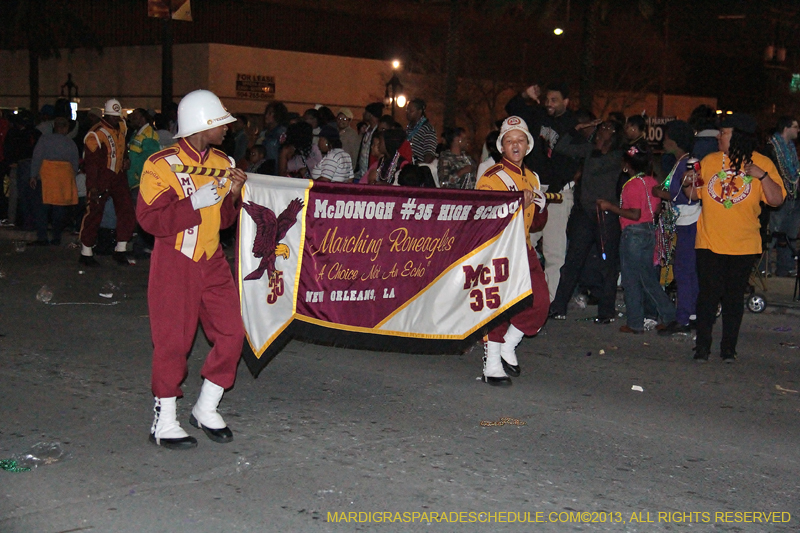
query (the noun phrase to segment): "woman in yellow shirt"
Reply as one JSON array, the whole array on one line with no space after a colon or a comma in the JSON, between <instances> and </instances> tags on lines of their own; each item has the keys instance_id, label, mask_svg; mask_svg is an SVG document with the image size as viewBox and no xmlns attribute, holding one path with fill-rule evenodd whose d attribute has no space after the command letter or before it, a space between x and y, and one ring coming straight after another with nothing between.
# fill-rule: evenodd
<instances>
[{"instance_id":1,"label":"woman in yellow shirt","mask_svg":"<svg viewBox=\"0 0 800 533\"><path fill-rule=\"evenodd\" d=\"M760 201L772 206L780 206L786 194L777 170L768 158L754 151L757 142L755 120L747 114L732 114L721 123L718 137L719 151L708 155L702 160L699 180L695 173L686 172L683 184L686 195L694 200L703 200L697 228L696 251L699 292L697 306L697 336L694 359L701 362L708 361L712 340L712 330L718 303L722 302L723 333L720 346L722 361L730 363L735 360L737 340L743 315L743 296L752 269L762 250L759 216L761 210Z\"/></svg>"}]
</instances>

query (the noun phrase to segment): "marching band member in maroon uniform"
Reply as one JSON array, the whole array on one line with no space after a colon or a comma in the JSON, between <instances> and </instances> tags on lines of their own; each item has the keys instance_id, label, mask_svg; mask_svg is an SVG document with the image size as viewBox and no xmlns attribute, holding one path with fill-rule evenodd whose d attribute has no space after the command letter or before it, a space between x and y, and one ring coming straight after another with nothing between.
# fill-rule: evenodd
<instances>
[{"instance_id":1,"label":"marching band member in maroon uniform","mask_svg":"<svg viewBox=\"0 0 800 533\"><path fill-rule=\"evenodd\" d=\"M156 237L151 262L148 291L149 311L153 344L152 391L155 398L155 416L149 439L158 445L174 449L194 448L198 442L182 429L176 418L176 399L182 395L181 384L187 375L187 356L193 346L198 320L202 323L206 336L213 346L202 368L203 386L189 420L192 425L203 430L215 442L231 442L233 434L216 410L224 391L233 385L244 338L238 295L229 266L219 243L219 230L234 224L241 202L241 189L247 177L224 153L210 146L221 144L229 123L235 121L212 92L200 90L187 94L180 103L178 111L179 126L178 143L152 155L143 166L137 214L141 227ZM231 170L229 179L173 172L172 164Z\"/></svg>"},{"instance_id":2,"label":"marching band member in maroon uniform","mask_svg":"<svg viewBox=\"0 0 800 533\"><path fill-rule=\"evenodd\" d=\"M128 264L126 248L135 228L135 216L126 174L129 163L125 158L127 147L126 140L127 126L122 116L122 109L119 101L112 99L105 103L103 118L89 130L84 140L84 167L86 175L87 197L87 205L80 232L81 250L79 261L84 266L100 266L93 253L107 198L112 198L117 219L116 234L117 243L112 256L115 261L123 266Z\"/></svg>"},{"instance_id":3,"label":"marching band member in maroon uniform","mask_svg":"<svg viewBox=\"0 0 800 533\"><path fill-rule=\"evenodd\" d=\"M549 307L549 294L545 276L537 255L530 242L530 231L540 231L546 223L545 197L541 191L538 175L524 166L523 159L533 149L533 139L524 120L512 115L503 122L496 146L504 157L499 163L489 168L477 182L476 190L522 191L530 273L533 297L533 305L520 311L507 322L499 324L485 338L483 381L491 385L507 386L512 384L509 375L516 377L521 374L515 351L523 336L537 334L546 321Z\"/></svg>"}]
</instances>

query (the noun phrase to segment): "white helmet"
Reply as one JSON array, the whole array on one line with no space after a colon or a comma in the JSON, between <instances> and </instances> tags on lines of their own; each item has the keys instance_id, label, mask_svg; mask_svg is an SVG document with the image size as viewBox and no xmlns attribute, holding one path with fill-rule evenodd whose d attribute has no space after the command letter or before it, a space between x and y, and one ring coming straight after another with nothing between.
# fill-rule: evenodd
<instances>
[{"instance_id":1,"label":"white helmet","mask_svg":"<svg viewBox=\"0 0 800 533\"><path fill-rule=\"evenodd\" d=\"M196 90L187 94L180 102L178 108L178 120L179 130L174 138L182 138L229 123L237 121L227 110L215 94L207 90Z\"/></svg>"},{"instance_id":2,"label":"white helmet","mask_svg":"<svg viewBox=\"0 0 800 533\"><path fill-rule=\"evenodd\" d=\"M534 144L534 140L528 129L526 122L521 118L517 116L511 116L505 119L501 127L499 135L496 144L498 151L502 153L502 139L505 134L512 130L518 130L524 132L528 139L528 147L526 153L527 156L533 148Z\"/></svg>"},{"instance_id":3,"label":"white helmet","mask_svg":"<svg viewBox=\"0 0 800 533\"><path fill-rule=\"evenodd\" d=\"M119 101L115 99L110 99L105 102L104 109L104 116L115 116L119 117L122 113L121 105Z\"/></svg>"}]
</instances>

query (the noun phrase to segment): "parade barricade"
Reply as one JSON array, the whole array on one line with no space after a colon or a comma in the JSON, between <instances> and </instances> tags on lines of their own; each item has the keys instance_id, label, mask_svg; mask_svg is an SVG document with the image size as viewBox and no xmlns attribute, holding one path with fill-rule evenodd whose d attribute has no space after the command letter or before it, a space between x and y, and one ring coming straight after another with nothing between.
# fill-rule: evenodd
<instances>
[{"instance_id":1,"label":"parade barricade","mask_svg":"<svg viewBox=\"0 0 800 533\"><path fill-rule=\"evenodd\" d=\"M243 359L256 376L292 337L300 335L313 340L372 348L395 349L406 339L422 340L429 347L440 341L463 341L532 294L520 193L335 184L251 174L244 189L238 232L237 273L242 315L247 334Z\"/></svg>"}]
</instances>

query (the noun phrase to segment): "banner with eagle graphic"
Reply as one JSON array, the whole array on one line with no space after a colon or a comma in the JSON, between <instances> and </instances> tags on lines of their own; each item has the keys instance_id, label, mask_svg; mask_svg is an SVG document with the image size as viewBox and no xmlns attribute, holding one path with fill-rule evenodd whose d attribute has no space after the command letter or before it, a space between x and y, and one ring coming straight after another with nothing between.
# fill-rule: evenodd
<instances>
[{"instance_id":1,"label":"banner with eagle graphic","mask_svg":"<svg viewBox=\"0 0 800 533\"><path fill-rule=\"evenodd\" d=\"M240 218L237 278L247 339L244 359L255 376L295 334L330 343L362 345L353 338L378 340L364 345L395 348L405 339L416 339L428 342L463 340L532 294L520 193L335 184L251 174L243 192L243 206Z\"/></svg>"}]
</instances>

